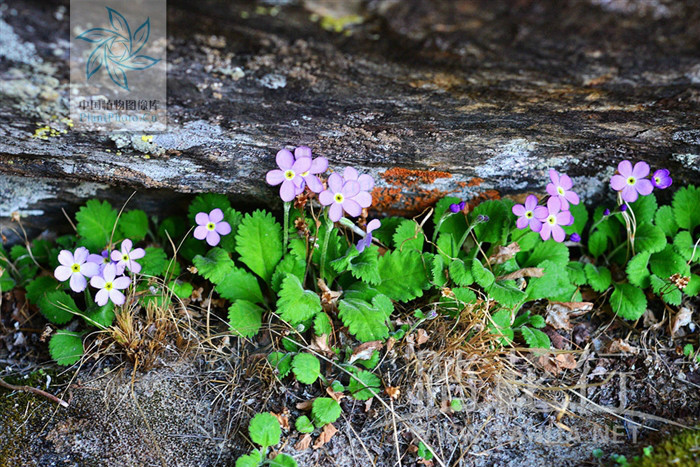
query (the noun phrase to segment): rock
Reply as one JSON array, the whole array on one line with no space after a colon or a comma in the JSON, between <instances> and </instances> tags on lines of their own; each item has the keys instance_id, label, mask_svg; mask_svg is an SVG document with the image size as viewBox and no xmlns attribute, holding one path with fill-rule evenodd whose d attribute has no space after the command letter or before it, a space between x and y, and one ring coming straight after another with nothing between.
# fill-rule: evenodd
<instances>
[{"instance_id":1,"label":"rock","mask_svg":"<svg viewBox=\"0 0 700 467\"><path fill-rule=\"evenodd\" d=\"M695 1L505 0L458 0L446 2L372 0L352 3L351 14L337 11L328 1L278 2L273 6L205 0L199 2L171 1L169 7L169 131L142 145L140 135L81 133L67 126L68 72L67 68L69 21L64 5L47 7L32 0L12 1L15 14L0 10L0 216L17 209L25 215L27 224L40 229L52 224L64 206L70 212L81 199L94 195L120 203L135 189L146 192L136 197L154 209L171 204L172 195L211 191L232 194L239 202L279 207L275 189L264 184L264 173L273 167L278 148L305 144L331 160L331 167L356 166L376 177L375 209L389 213L418 212L449 193L467 199L485 199L544 189L547 168L569 172L584 199L603 193L618 161L626 157L671 169L676 184L697 180L700 166L698 63L697 44L700 39L700 6Z\"/></svg>"}]
</instances>

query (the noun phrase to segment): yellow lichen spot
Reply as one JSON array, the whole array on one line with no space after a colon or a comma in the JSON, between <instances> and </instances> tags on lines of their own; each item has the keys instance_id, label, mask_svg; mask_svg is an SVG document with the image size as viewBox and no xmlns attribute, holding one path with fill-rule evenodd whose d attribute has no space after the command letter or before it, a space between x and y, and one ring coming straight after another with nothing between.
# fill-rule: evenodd
<instances>
[{"instance_id":1,"label":"yellow lichen spot","mask_svg":"<svg viewBox=\"0 0 700 467\"><path fill-rule=\"evenodd\" d=\"M111 150L110 149L106 149L106 152L111 152Z\"/></svg>"},{"instance_id":2,"label":"yellow lichen spot","mask_svg":"<svg viewBox=\"0 0 700 467\"><path fill-rule=\"evenodd\" d=\"M321 18L321 27L326 30L331 31L338 33L342 33L347 27L354 25L361 24L363 21L363 17L356 15L348 15L336 18L329 16L325 16Z\"/></svg>"},{"instance_id":3,"label":"yellow lichen spot","mask_svg":"<svg viewBox=\"0 0 700 467\"><path fill-rule=\"evenodd\" d=\"M142 134L141 139L143 142L151 143L153 139L153 135L143 135Z\"/></svg>"},{"instance_id":4,"label":"yellow lichen spot","mask_svg":"<svg viewBox=\"0 0 700 467\"><path fill-rule=\"evenodd\" d=\"M146 154L145 156L144 154L144 159L150 159L150 155Z\"/></svg>"},{"instance_id":5,"label":"yellow lichen spot","mask_svg":"<svg viewBox=\"0 0 700 467\"><path fill-rule=\"evenodd\" d=\"M122 152L120 151L116 151L116 155L118 156L122 155Z\"/></svg>"}]
</instances>

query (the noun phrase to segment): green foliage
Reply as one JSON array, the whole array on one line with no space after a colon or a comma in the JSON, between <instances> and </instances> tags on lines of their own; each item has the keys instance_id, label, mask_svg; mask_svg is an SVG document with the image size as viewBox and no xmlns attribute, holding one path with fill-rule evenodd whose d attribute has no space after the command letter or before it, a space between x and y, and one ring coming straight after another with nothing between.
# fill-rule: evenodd
<instances>
[{"instance_id":1,"label":"green foliage","mask_svg":"<svg viewBox=\"0 0 700 467\"><path fill-rule=\"evenodd\" d=\"M317 357L308 353L299 353L292 359L292 370L299 382L306 384L312 384L317 380L320 375L320 363Z\"/></svg>"},{"instance_id":2,"label":"green foliage","mask_svg":"<svg viewBox=\"0 0 700 467\"><path fill-rule=\"evenodd\" d=\"M295 422L295 426L296 430L302 433L310 433L314 431L314 426L310 419L307 416L303 415L297 418Z\"/></svg>"},{"instance_id":3,"label":"green foliage","mask_svg":"<svg viewBox=\"0 0 700 467\"><path fill-rule=\"evenodd\" d=\"M424 235L420 226L416 221L406 219L399 224L393 236L393 242L396 249L402 251L413 249L418 251L422 251L424 242Z\"/></svg>"},{"instance_id":4,"label":"green foliage","mask_svg":"<svg viewBox=\"0 0 700 467\"><path fill-rule=\"evenodd\" d=\"M251 440L264 448L277 445L281 439L281 428L278 420L272 413L259 413L252 418L249 425L249 431Z\"/></svg>"},{"instance_id":5,"label":"green foliage","mask_svg":"<svg viewBox=\"0 0 700 467\"><path fill-rule=\"evenodd\" d=\"M393 303L387 296L379 294L375 296L370 303L364 300L356 298L347 298L339 301L338 306L338 315L351 333L359 340L364 342L376 340L382 340L388 337L389 331L386 323L394 309Z\"/></svg>"},{"instance_id":6,"label":"green foliage","mask_svg":"<svg viewBox=\"0 0 700 467\"><path fill-rule=\"evenodd\" d=\"M145 248L145 256L137 262L142 266L141 274L149 276L158 276L162 275L168 266L169 261L165 252L162 248L152 247Z\"/></svg>"},{"instance_id":7,"label":"green foliage","mask_svg":"<svg viewBox=\"0 0 700 467\"><path fill-rule=\"evenodd\" d=\"M362 370L362 371L354 371L354 377L351 377L348 385L348 389L353 398L360 400L367 400L373 397L381 391L381 380L371 372Z\"/></svg>"},{"instance_id":8,"label":"green foliage","mask_svg":"<svg viewBox=\"0 0 700 467\"><path fill-rule=\"evenodd\" d=\"M51 356L59 365L68 366L72 365L78 361L82 356L84 352L81 335L77 333L63 330L58 330L51 338L49 345L49 349Z\"/></svg>"},{"instance_id":9,"label":"green foliage","mask_svg":"<svg viewBox=\"0 0 700 467\"><path fill-rule=\"evenodd\" d=\"M667 243L666 238L662 230L649 222L646 222L638 225L636 233L634 245L637 252L646 252L655 253L664 249Z\"/></svg>"},{"instance_id":10,"label":"green foliage","mask_svg":"<svg viewBox=\"0 0 700 467\"><path fill-rule=\"evenodd\" d=\"M549 337L543 332L537 329L532 329L528 327L524 326L521 329L521 333L525 341L529 347L534 348L538 348L549 349L551 345Z\"/></svg>"},{"instance_id":11,"label":"green foliage","mask_svg":"<svg viewBox=\"0 0 700 467\"><path fill-rule=\"evenodd\" d=\"M212 248L204 257L199 255L194 257L193 262L198 271L198 273L215 284L222 283L227 276L235 269L234 263L231 259L228 252L220 248Z\"/></svg>"},{"instance_id":12,"label":"green foliage","mask_svg":"<svg viewBox=\"0 0 700 467\"><path fill-rule=\"evenodd\" d=\"M293 355L280 352L273 352L268 355L268 361L272 367L278 371L280 378L284 378L288 375L292 368L292 361Z\"/></svg>"},{"instance_id":13,"label":"green foliage","mask_svg":"<svg viewBox=\"0 0 700 467\"><path fill-rule=\"evenodd\" d=\"M135 242L145 239L149 229L148 217L145 212L141 210L132 210L130 211L123 212L118 221L118 228L121 238L128 238Z\"/></svg>"},{"instance_id":14,"label":"green foliage","mask_svg":"<svg viewBox=\"0 0 700 467\"><path fill-rule=\"evenodd\" d=\"M626 272L630 283L641 288L647 288L650 284L650 274L648 269L648 265L651 254L649 251L644 251L634 256L629 262L626 269Z\"/></svg>"},{"instance_id":15,"label":"green foliage","mask_svg":"<svg viewBox=\"0 0 700 467\"><path fill-rule=\"evenodd\" d=\"M222 297L231 301L235 301L241 299L254 303L263 303L263 295L258 280L254 275L243 269L237 268L225 260L221 263L229 266L221 266L230 270L216 285L215 289Z\"/></svg>"},{"instance_id":16,"label":"green foliage","mask_svg":"<svg viewBox=\"0 0 700 467\"><path fill-rule=\"evenodd\" d=\"M587 280L593 290L600 293L604 292L610 287L612 280L612 276L610 271L606 266L597 267L590 263L585 265L584 269Z\"/></svg>"},{"instance_id":17,"label":"green foliage","mask_svg":"<svg viewBox=\"0 0 700 467\"><path fill-rule=\"evenodd\" d=\"M429 287L429 283L426 270L422 256L419 252L412 250L400 252L395 250L384 254L379 260L379 273L381 280L376 286L376 290L394 300L401 301L408 301L423 295L423 289Z\"/></svg>"},{"instance_id":18,"label":"green foliage","mask_svg":"<svg viewBox=\"0 0 700 467\"><path fill-rule=\"evenodd\" d=\"M279 292L282 286L282 282L288 274L293 274L301 281L304 277L306 266L305 262L303 258L293 253L289 253L278 264L276 267L271 280L271 288L277 293Z\"/></svg>"},{"instance_id":19,"label":"green foliage","mask_svg":"<svg viewBox=\"0 0 700 467\"><path fill-rule=\"evenodd\" d=\"M257 334L262 324L262 319L263 309L251 302L243 299L238 299L229 307L228 316L232 334L244 337L251 337Z\"/></svg>"},{"instance_id":20,"label":"green foliage","mask_svg":"<svg viewBox=\"0 0 700 467\"><path fill-rule=\"evenodd\" d=\"M86 205L80 208L76 215L76 228L81 238L81 243L91 251L102 251L106 245L110 242L118 214L107 201L92 200L87 201Z\"/></svg>"},{"instance_id":21,"label":"green foliage","mask_svg":"<svg viewBox=\"0 0 700 467\"><path fill-rule=\"evenodd\" d=\"M490 200L481 203L474 208L469 215L469 219L475 235L480 242L499 243L504 243L504 235L511 223L511 213L504 201L498 200ZM486 222L476 222L479 215L487 216L489 220Z\"/></svg>"},{"instance_id":22,"label":"green foliage","mask_svg":"<svg viewBox=\"0 0 700 467\"><path fill-rule=\"evenodd\" d=\"M339 258L331 262L332 267L339 273L348 271L357 279L372 285L376 285L380 283L381 279L379 271L379 250L377 246L372 245L365 248L362 253L359 253L356 248L350 247L345 256Z\"/></svg>"},{"instance_id":23,"label":"green foliage","mask_svg":"<svg viewBox=\"0 0 700 467\"><path fill-rule=\"evenodd\" d=\"M197 196L191 203L188 210L190 224L194 224L196 215L200 212L204 212L208 214L214 209L218 208L225 212L226 210L231 208L230 202L225 195L216 193L205 193Z\"/></svg>"},{"instance_id":24,"label":"green foliage","mask_svg":"<svg viewBox=\"0 0 700 467\"><path fill-rule=\"evenodd\" d=\"M431 449L426 446L422 441L420 441L418 447L417 456L422 459L429 461L433 459L434 455Z\"/></svg>"},{"instance_id":25,"label":"green foliage","mask_svg":"<svg viewBox=\"0 0 700 467\"><path fill-rule=\"evenodd\" d=\"M319 397L314 400L312 404L312 416L315 423L318 427L331 423L333 423L339 418L342 411L340 404L333 399L328 397Z\"/></svg>"},{"instance_id":26,"label":"green foliage","mask_svg":"<svg viewBox=\"0 0 700 467\"><path fill-rule=\"evenodd\" d=\"M630 284L621 283L614 285L614 290L611 296L610 301L612 310L623 318L631 320L636 320L640 318L646 309L647 303L646 297L641 289Z\"/></svg>"},{"instance_id":27,"label":"green foliage","mask_svg":"<svg viewBox=\"0 0 700 467\"><path fill-rule=\"evenodd\" d=\"M38 300L37 304L42 315L49 321L55 324L64 324L71 320L76 315L80 315L81 313L72 297L65 292L57 290L44 293Z\"/></svg>"},{"instance_id":28,"label":"green foliage","mask_svg":"<svg viewBox=\"0 0 700 467\"><path fill-rule=\"evenodd\" d=\"M109 300L106 305L102 306L95 305L85 313L84 317L86 322L91 325L97 326L99 328L104 329L112 325L115 317L114 310L114 304Z\"/></svg>"},{"instance_id":29,"label":"green foliage","mask_svg":"<svg viewBox=\"0 0 700 467\"><path fill-rule=\"evenodd\" d=\"M320 312L322 308L319 296L315 293L309 290L305 290L298 277L292 274L288 274L286 278L283 280L277 303L277 310L282 319L288 322L293 326L313 318L316 313Z\"/></svg>"},{"instance_id":30,"label":"green foliage","mask_svg":"<svg viewBox=\"0 0 700 467\"><path fill-rule=\"evenodd\" d=\"M472 275L477 284L484 288L490 287L494 282L495 278L493 273L488 269L484 267L479 260L472 261L471 270Z\"/></svg>"},{"instance_id":31,"label":"green foliage","mask_svg":"<svg viewBox=\"0 0 700 467\"><path fill-rule=\"evenodd\" d=\"M282 234L282 227L270 214L263 211L258 210L246 215L241 222L236 237L236 251L240 256L241 261L265 281L269 283L275 268L283 255Z\"/></svg>"},{"instance_id":32,"label":"green foliage","mask_svg":"<svg viewBox=\"0 0 700 467\"><path fill-rule=\"evenodd\" d=\"M275 456L274 458L267 461L267 465L271 467L297 467L297 463L292 456L286 454L280 453Z\"/></svg>"},{"instance_id":33,"label":"green foliage","mask_svg":"<svg viewBox=\"0 0 700 467\"><path fill-rule=\"evenodd\" d=\"M680 189L675 193L672 204L675 221L678 226L691 232L700 224L700 211L697 206L700 206L700 188L691 185Z\"/></svg>"}]
</instances>

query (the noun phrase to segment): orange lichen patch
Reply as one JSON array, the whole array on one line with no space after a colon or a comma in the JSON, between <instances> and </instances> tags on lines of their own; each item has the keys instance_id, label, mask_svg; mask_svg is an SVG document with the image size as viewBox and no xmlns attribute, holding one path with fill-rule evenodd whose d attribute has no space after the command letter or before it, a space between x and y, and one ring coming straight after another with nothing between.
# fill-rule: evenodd
<instances>
[{"instance_id":1,"label":"orange lichen patch","mask_svg":"<svg viewBox=\"0 0 700 467\"><path fill-rule=\"evenodd\" d=\"M477 177L473 177L467 182L467 186L472 187L481 185L484 181L482 178Z\"/></svg>"},{"instance_id":2,"label":"orange lichen patch","mask_svg":"<svg viewBox=\"0 0 700 467\"><path fill-rule=\"evenodd\" d=\"M470 200L470 206L475 206L483 201L490 200L496 200L501 199L501 195L497 190L493 189L489 189L482 192L478 194Z\"/></svg>"},{"instance_id":3,"label":"orange lichen patch","mask_svg":"<svg viewBox=\"0 0 700 467\"><path fill-rule=\"evenodd\" d=\"M437 189L428 190L420 189L413 193L404 193L401 188L385 188L375 187L372 192L373 202L372 208L377 211L390 215L401 216L415 215L427 208L434 206L437 201L450 194Z\"/></svg>"},{"instance_id":4,"label":"orange lichen patch","mask_svg":"<svg viewBox=\"0 0 700 467\"><path fill-rule=\"evenodd\" d=\"M388 183L395 186L407 187L408 186L414 186L420 183L427 184L432 183L437 179L444 178L451 178L452 174L447 172L439 171L413 170L399 167L394 167L381 174L383 179Z\"/></svg>"}]
</instances>

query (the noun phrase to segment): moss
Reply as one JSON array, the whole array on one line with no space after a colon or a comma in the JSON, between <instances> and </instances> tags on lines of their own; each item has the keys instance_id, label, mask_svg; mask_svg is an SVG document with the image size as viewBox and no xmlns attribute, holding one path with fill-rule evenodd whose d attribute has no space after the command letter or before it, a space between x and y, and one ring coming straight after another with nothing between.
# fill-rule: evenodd
<instances>
[{"instance_id":1,"label":"moss","mask_svg":"<svg viewBox=\"0 0 700 467\"><path fill-rule=\"evenodd\" d=\"M658 444L651 449L647 448L643 454L633 459L629 464L630 466L641 467L651 467L663 465L671 465L681 467L700 465L700 429L682 431L673 437Z\"/></svg>"}]
</instances>

